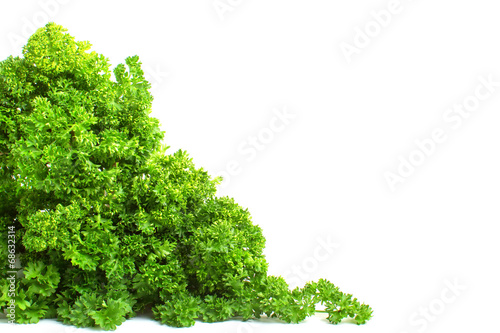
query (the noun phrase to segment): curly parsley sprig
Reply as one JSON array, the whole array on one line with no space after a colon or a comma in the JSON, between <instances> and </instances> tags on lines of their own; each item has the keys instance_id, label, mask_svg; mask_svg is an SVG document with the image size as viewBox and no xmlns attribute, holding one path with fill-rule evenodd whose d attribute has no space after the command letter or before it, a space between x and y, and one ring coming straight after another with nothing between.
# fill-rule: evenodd
<instances>
[{"instance_id":1,"label":"curly parsley sprig","mask_svg":"<svg viewBox=\"0 0 500 333\"><path fill-rule=\"evenodd\" d=\"M289 323L299 323L316 312L316 305L322 304L330 322L336 325L348 316L361 325L372 317L372 309L324 279L290 290L284 278L268 275L268 265L263 253L265 242L261 228L252 222L250 213L231 198L216 196L216 187L222 179L211 177L203 168L196 168L187 153L181 150L168 154L158 120L150 116L153 97L137 56L130 57L111 71L108 58L90 50L90 43L76 41L60 26L50 22L31 36L20 57L8 57L0 65L0 311L13 307L9 294L15 297L15 316L17 323L35 323L44 318L53 318L78 327L96 327L112 330L141 311L151 308L155 319L170 326L185 327L194 325L195 321L216 322L238 317L244 320L263 316L274 317ZM16 279L8 279L10 257L7 248L7 228L15 229L16 249L23 267L16 269Z\"/></svg>"}]
</instances>

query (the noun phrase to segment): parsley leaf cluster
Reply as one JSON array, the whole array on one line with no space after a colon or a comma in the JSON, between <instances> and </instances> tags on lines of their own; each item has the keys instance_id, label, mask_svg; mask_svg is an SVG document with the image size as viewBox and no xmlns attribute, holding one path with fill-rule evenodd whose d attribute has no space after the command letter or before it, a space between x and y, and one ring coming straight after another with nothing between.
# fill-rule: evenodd
<instances>
[{"instance_id":1,"label":"parsley leaf cluster","mask_svg":"<svg viewBox=\"0 0 500 333\"><path fill-rule=\"evenodd\" d=\"M231 198L216 196L216 187L222 179L211 177L203 168L196 168L188 154L181 150L168 154L158 120L150 116L153 97L137 56L129 57L111 71L108 59L90 49L90 43L77 41L60 26L50 22L31 36L20 57L10 57L0 62L0 310L6 313L15 312L16 323L35 323L44 318L56 318L64 323L80 327L98 327L109 331L142 311L151 308L156 320L171 326L186 327L194 325L195 321L216 322L235 317L245 320L262 316L275 317L289 323L297 323L316 313L316 304L323 304L331 323L336 324L346 317L353 318L357 324L364 324L372 316L372 309L323 278L291 291L284 278L267 275L268 264L263 254L265 243L261 228L252 223L250 213ZM15 229L16 259L7 245L11 238ZM15 302L15 311L8 307Z\"/></svg>"}]
</instances>

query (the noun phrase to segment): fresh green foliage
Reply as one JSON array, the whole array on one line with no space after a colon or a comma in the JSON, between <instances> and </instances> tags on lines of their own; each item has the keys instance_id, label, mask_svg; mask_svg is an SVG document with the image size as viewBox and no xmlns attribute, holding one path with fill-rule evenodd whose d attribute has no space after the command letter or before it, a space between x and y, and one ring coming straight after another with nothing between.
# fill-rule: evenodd
<instances>
[{"instance_id":1,"label":"fresh green foliage","mask_svg":"<svg viewBox=\"0 0 500 333\"><path fill-rule=\"evenodd\" d=\"M137 56L130 57L112 71L107 58L90 50L90 43L76 41L60 26L50 23L31 36L20 57L9 57L0 64L0 310L6 311L15 293L15 321L19 323L35 323L44 318L56 318L62 322L80 327L99 327L112 331L125 320L150 306L156 319L168 325L182 327L193 326L196 320L215 322L234 317L250 318L275 317L290 323L296 323L315 313L317 304L324 304L330 322L336 324L348 316L363 325L371 316L372 308L339 291L330 281L322 280L291 290L283 278L267 275L268 266L263 253L265 241L260 227L252 223L250 213L229 198L216 196L216 187L220 179L211 177L202 168L196 168L185 151L167 154L158 120L150 116L152 98ZM14 268L7 246L14 234L21 267ZM14 281L9 271L17 271Z\"/></svg>"}]
</instances>

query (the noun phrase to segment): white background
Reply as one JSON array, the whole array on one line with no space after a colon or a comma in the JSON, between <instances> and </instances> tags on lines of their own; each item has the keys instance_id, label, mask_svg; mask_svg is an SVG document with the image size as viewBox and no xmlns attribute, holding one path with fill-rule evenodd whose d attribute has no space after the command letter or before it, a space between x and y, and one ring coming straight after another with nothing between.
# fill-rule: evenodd
<instances>
[{"instance_id":1,"label":"white background","mask_svg":"<svg viewBox=\"0 0 500 333\"><path fill-rule=\"evenodd\" d=\"M78 40L90 40L94 50L107 56L114 67L128 56L138 54L154 87L153 116L159 118L172 151L186 149L196 164L214 175L232 170L219 194L232 196L252 213L254 222L264 229L270 274L283 275L294 285L324 277L374 308L374 318L363 326L346 323L333 327L318 315L296 326L262 320L243 324L237 320L214 324L198 323L182 332L269 332L281 329L297 332L407 332L498 331L499 295L498 200L500 196L499 122L500 86L482 86L479 77L500 83L499 6L492 0L458 1L402 0L394 5L389 0L361 1L220 0L231 10L222 12L214 7L214 1L125 1L28 0L3 2L0 6L0 60L19 52L30 33L50 20L62 25ZM82 331L47 320L35 325L11 327L0 321L1 332L65 332ZM175 330L148 319L135 318L124 323L116 332ZM443 132L444 142L428 144L426 156L414 141L428 142L435 130ZM446 110L466 102L474 109L466 118ZM275 114L285 109L292 115L286 124L276 121ZM392 191L386 179L387 171L397 175L403 172ZM411 172L399 164L411 158L420 164ZM371 12L382 13L389 8L394 12L379 23ZM358 52L348 57L342 50L348 44ZM251 147L252 137L258 137L260 150ZM477 91L483 99L475 106ZM363 36L366 27L372 36Z\"/></svg>"}]
</instances>

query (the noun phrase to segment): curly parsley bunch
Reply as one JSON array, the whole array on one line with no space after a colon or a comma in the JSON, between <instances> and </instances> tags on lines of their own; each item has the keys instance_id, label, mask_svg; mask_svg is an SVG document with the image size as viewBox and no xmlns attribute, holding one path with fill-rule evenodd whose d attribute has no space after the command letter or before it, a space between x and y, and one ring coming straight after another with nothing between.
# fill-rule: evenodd
<instances>
[{"instance_id":1,"label":"curly parsley bunch","mask_svg":"<svg viewBox=\"0 0 500 333\"><path fill-rule=\"evenodd\" d=\"M263 254L265 240L259 227L252 223L249 212L227 197L216 197L216 186L221 179L211 177L202 168L196 168L184 150L167 155L158 120L149 116L153 99L137 56L130 57L111 72L108 59L90 50L90 43L76 41L60 26L50 23L31 36L20 57L10 57L0 63L0 307L16 323L35 323L44 318L56 318L62 322L80 327L100 327L109 331L150 306L156 319L171 326L184 327L193 325L196 320L215 322L234 317L255 318L265 315L295 324L315 313L316 303L325 305L329 321L335 324L349 316L361 325L371 317L372 310L325 279L291 290L283 278L267 275L267 263Z\"/></svg>"}]
</instances>

